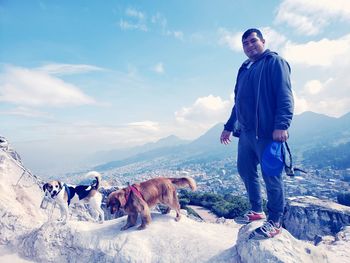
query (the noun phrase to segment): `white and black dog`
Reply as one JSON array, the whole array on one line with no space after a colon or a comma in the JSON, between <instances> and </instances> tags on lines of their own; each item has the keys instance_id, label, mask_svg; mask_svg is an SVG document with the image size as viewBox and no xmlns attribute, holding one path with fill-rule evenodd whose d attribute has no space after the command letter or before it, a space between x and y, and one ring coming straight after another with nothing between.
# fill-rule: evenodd
<instances>
[{"instance_id":1,"label":"white and black dog","mask_svg":"<svg viewBox=\"0 0 350 263\"><path fill-rule=\"evenodd\" d=\"M101 174L95 171L93 171L86 174L86 177L95 178L94 182L90 185L79 185L77 186L65 184L59 181L52 181L44 184L43 187L45 194L43 201L47 198L50 199L58 205L60 209L61 215L60 221L65 222L67 221L68 213L68 209L69 205L74 203L83 202L89 204L92 209L98 214L98 221L103 224L104 218L104 213L101 207L101 203L103 198L102 194L98 191L101 180Z\"/></svg>"}]
</instances>

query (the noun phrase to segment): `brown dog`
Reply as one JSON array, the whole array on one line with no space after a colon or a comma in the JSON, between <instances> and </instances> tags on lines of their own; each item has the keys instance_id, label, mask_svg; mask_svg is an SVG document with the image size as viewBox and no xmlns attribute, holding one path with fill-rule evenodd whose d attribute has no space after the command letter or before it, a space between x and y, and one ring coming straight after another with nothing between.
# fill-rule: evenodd
<instances>
[{"instance_id":1,"label":"brown dog","mask_svg":"<svg viewBox=\"0 0 350 263\"><path fill-rule=\"evenodd\" d=\"M188 177L178 178L169 178L159 177L137 184L113 192L108 196L107 205L110 209L112 215L120 209L124 209L128 216L126 225L121 228L121 230L125 230L135 225L139 212L141 216L141 224L138 228L139 230L143 229L151 222L150 209L160 202L168 206L167 214L170 212L171 208L176 211L176 216L175 220L179 221L181 217L180 212L180 206L176 191L177 187L181 188L187 186L194 190L196 189L196 183L193 179Z\"/></svg>"}]
</instances>

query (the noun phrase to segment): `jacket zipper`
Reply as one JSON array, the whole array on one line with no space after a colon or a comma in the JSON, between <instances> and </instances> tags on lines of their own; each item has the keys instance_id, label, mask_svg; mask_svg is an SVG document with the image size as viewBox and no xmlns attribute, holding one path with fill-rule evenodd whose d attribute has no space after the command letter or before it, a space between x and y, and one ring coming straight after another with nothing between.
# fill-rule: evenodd
<instances>
[{"instance_id":1,"label":"jacket zipper","mask_svg":"<svg viewBox=\"0 0 350 263\"><path fill-rule=\"evenodd\" d=\"M261 82L262 74L264 67L266 59L267 58L263 58L263 64L260 73L259 77L257 93L256 102L256 114L255 118L256 124L256 138L258 141L259 137L258 133L259 123L258 108L259 104L260 90L261 86Z\"/></svg>"}]
</instances>

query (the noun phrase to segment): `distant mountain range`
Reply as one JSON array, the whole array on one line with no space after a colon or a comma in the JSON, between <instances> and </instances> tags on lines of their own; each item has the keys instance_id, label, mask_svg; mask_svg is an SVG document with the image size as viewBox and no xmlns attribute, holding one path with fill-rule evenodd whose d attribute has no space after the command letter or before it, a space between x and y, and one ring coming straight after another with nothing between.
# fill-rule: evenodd
<instances>
[{"instance_id":1,"label":"distant mountain range","mask_svg":"<svg viewBox=\"0 0 350 263\"><path fill-rule=\"evenodd\" d=\"M330 117L328 116L311 112L306 112L295 116L290 129L290 142L299 148L305 146L309 147L313 145L332 145L343 142L349 141L350 137L350 112L346 114L339 118Z\"/></svg>"},{"instance_id":2,"label":"distant mountain range","mask_svg":"<svg viewBox=\"0 0 350 263\"><path fill-rule=\"evenodd\" d=\"M235 142L227 146L221 145L219 139L221 132L223 128L223 124L217 124L196 140L185 143L185 141L178 139L176 144L173 137L166 137L171 139L168 145L166 138L159 141L153 144L153 149L145 151L142 146L132 149L140 151L133 155L129 155L127 158L115 160L95 167L96 170L107 170L138 162L150 161L160 157L163 161L168 159L173 162L176 160L180 162L187 162L193 160L197 160L209 158L220 159L231 156L234 151L236 151ZM157 143L161 142L161 144Z\"/></svg>"},{"instance_id":3,"label":"distant mountain range","mask_svg":"<svg viewBox=\"0 0 350 263\"><path fill-rule=\"evenodd\" d=\"M119 160L125 159L135 155L150 151L161 148L174 147L187 144L191 141L181 139L174 135L169 136L161 139L156 142L147 143L143 145L129 148L112 150L106 151L100 151L89 157L88 161L95 163L104 163Z\"/></svg>"},{"instance_id":4,"label":"distant mountain range","mask_svg":"<svg viewBox=\"0 0 350 263\"><path fill-rule=\"evenodd\" d=\"M220 144L219 138L223 128L223 124L219 123L210 129L200 137L192 141L183 140L173 135L162 139L154 143L150 143L128 149L108 151L108 152L100 152L90 158L96 162L106 161L101 165L96 166L95 169L103 171L134 163L149 161L159 158L163 160L177 160L179 163L192 161L190 162L220 159L237 156L237 139L232 139L232 143L227 146ZM301 156L303 151L323 146L332 146L350 141L350 112L341 117L337 118L311 112L305 112L294 117L290 131L290 137L289 144L292 150L295 155Z\"/></svg>"}]
</instances>

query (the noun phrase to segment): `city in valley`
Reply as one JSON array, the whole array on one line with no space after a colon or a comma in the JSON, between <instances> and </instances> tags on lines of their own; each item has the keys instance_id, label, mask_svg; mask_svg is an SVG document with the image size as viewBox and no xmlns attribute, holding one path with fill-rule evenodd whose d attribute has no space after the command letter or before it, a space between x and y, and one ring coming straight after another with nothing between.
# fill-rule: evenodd
<instances>
[{"instance_id":1,"label":"city in valley","mask_svg":"<svg viewBox=\"0 0 350 263\"><path fill-rule=\"evenodd\" d=\"M240 195L245 194L245 189L241 179L237 171L234 158L230 158L219 160L207 160L204 162L193 161L183 162L177 164L175 160L170 161L159 158L152 161L134 163L102 172L104 179L108 181L110 185L125 186L129 183L141 182L152 178L161 176L170 177L177 177L190 176L196 180L198 187L198 191L215 193L224 195L225 194ZM350 169L342 170L334 170L330 168L318 169L307 167L303 167L307 174L296 172L295 177L290 177L283 173L284 178L286 197L305 195L315 196L317 198L337 201L337 194L350 189ZM265 187L262 187L263 192Z\"/></svg>"}]
</instances>

